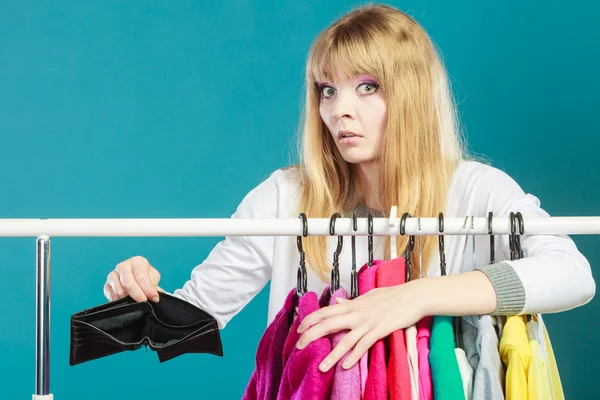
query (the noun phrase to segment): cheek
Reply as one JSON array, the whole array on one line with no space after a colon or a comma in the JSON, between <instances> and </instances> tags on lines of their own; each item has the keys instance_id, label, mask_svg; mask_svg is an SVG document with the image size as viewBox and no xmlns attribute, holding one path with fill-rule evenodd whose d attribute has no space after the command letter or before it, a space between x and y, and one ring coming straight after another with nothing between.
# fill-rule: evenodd
<instances>
[{"instance_id":1,"label":"cheek","mask_svg":"<svg viewBox=\"0 0 600 400\"><path fill-rule=\"evenodd\" d=\"M327 105L326 105L322 103L321 104L319 108L320 115L322 120L331 132L332 128L331 114L329 111Z\"/></svg>"},{"instance_id":2,"label":"cheek","mask_svg":"<svg viewBox=\"0 0 600 400\"><path fill-rule=\"evenodd\" d=\"M373 124L373 128L377 130L377 133L381 135L385 129L387 122L387 107L384 100L379 98L371 104L369 115L371 115L371 123Z\"/></svg>"}]
</instances>

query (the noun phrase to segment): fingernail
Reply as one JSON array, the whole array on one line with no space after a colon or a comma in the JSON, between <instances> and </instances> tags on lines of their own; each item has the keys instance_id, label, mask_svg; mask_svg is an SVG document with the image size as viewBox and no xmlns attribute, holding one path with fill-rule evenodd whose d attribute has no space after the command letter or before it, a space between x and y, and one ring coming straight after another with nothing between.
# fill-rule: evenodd
<instances>
[{"instance_id":1,"label":"fingernail","mask_svg":"<svg viewBox=\"0 0 600 400\"><path fill-rule=\"evenodd\" d=\"M159 296L157 296L159 295L155 296L151 299L155 302L159 302Z\"/></svg>"},{"instance_id":2,"label":"fingernail","mask_svg":"<svg viewBox=\"0 0 600 400\"><path fill-rule=\"evenodd\" d=\"M296 346L298 349L302 349L303 347L303 343L300 341L298 341Z\"/></svg>"},{"instance_id":3,"label":"fingernail","mask_svg":"<svg viewBox=\"0 0 600 400\"><path fill-rule=\"evenodd\" d=\"M342 367L345 369L349 369L351 367L351 363L347 360L342 364Z\"/></svg>"},{"instance_id":4,"label":"fingernail","mask_svg":"<svg viewBox=\"0 0 600 400\"><path fill-rule=\"evenodd\" d=\"M329 361L323 361L320 365L320 367L319 367L322 372L326 372L329 368L331 364Z\"/></svg>"}]
</instances>

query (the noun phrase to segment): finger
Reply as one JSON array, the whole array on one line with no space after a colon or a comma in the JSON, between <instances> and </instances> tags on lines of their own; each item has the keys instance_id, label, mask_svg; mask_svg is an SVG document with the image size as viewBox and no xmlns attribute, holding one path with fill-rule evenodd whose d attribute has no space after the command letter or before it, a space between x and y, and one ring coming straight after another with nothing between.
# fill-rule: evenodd
<instances>
[{"instance_id":1,"label":"finger","mask_svg":"<svg viewBox=\"0 0 600 400\"><path fill-rule=\"evenodd\" d=\"M334 365L340 361L356 344L368 331L367 327L363 325L347 333L339 342L332 351L322 362L319 367L322 372L326 372Z\"/></svg>"},{"instance_id":2,"label":"finger","mask_svg":"<svg viewBox=\"0 0 600 400\"><path fill-rule=\"evenodd\" d=\"M142 289L141 289L136 281L132 272L131 265L126 262L121 264L117 268L119 275L120 282L123 287L128 295L136 301L140 302L148 300L147 298Z\"/></svg>"},{"instance_id":3,"label":"finger","mask_svg":"<svg viewBox=\"0 0 600 400\"><path fill-rule=\"evenodd\" d=\"M113 301L117 299L117 297L112 288L107 282L104 286L104 294L107 299L109 302Z\"/></svg>"},{"instance_id":4,"label":"finger","mask_svg":"<svg viewBox=\"0 0 600 400\"><path fill-rule=\"evenodd\" d=\"M308 315L303 321L298 328L298 333L304 333L307 329L316 324L328 318L334 317L348 313L349 309L346 305L331 305L322 308Z\"/></svg>"},{"instance_id":5,"label":"finger","mask_svg":"<svg viewBox=\"0 0 600 400\"><path fill-rule=\"evenodd\" d=\"M314 325L310 328L302 335L297 344L297 348L301 349L305 347L311 342L329 334L345 329L351 329L354 323L352 314L345 314L342 315L331 317L324 320L319 323Z\"/></svg>"},{"instance_id":6,"label":"finger","mask_svg":"<svg viewBox=\"0 0 600 400\"><path fill-rule=\"evenodd\" d=\"M119 273L117 270L113 270L108 276L106 284L111 288L115 296L112 297L112 301L119 299L125 296L126 294L125 290L120 282Z\"/></svg>"},{"instance_id":7,"label":"finger","mask_svg":"<svg viewBox=\"0 0 600 400\"><path fill-rule=\"evenodd\" d=\"M346 369L350 368L359 361L362 357L373 345L376 341L380 339L380 335L374 330L370 329L357 343L354 347L353 351L349 354L345 361L343 362L342 367Z\"/></svg>"},{"instance_id":8,"label":"finger","mask_svg":"<svg viewBox=\"0 0 600 400\"><path fill-rule=\"evenodd\" d=\"M151 281L150 276L150 269L154 269L149 264L145 258L140 257L136 257L132 259L132 272L136 282L144 293L147 298L155 302L159 301L158 300L158 293L156 289L156 285Z\"/></svg>"}]
</instances>

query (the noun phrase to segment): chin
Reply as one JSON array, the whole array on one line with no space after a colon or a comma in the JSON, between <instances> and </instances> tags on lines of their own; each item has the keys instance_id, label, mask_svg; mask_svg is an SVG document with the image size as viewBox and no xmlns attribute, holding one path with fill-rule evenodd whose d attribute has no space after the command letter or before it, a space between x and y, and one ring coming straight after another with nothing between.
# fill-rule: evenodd
<instances>
[{"instance_id":1,"label":"chin","mask_svg":"<svg viewBox=\"0 0 600 400\"><path fill-rule=\"evenodd\" d=\"M370 153L363 150L355 149L349 149L351 150L341 151L340 152L345 161L351 164L359 164L372 162L376 159Z\"/></svg>"}]
</instances>

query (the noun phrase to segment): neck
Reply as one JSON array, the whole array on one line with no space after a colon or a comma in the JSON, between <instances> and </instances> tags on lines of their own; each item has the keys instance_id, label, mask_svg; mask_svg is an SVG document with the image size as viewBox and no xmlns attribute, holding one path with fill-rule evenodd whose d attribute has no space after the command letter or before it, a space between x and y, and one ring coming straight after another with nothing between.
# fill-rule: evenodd
<instances>
[{"instance_id":1,"label":"neck","mask_svg":"<svg viewBox=\"0 0 600 400\"><path fill-rule=\"evenodd\" d=\"M381 207L379 203L379 165L377 161L370 161L372 162L361 163L356 166L357 176L360 182L362 189L362 202L368 207L374 210L380 210Z\"/></svg>"}]
</instances>

